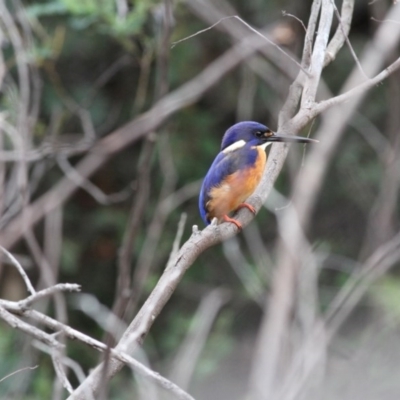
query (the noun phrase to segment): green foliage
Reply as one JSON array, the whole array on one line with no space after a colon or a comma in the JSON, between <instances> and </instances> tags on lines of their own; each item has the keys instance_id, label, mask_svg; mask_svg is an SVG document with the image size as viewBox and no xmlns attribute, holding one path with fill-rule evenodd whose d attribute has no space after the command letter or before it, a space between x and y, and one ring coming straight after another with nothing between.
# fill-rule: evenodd
<instances>
[{"instance_id":1,"label":"green foliage","mask_svg":"<svg viewBox=\"0 0 400 400\"><path fill-rule=\"evenodd\" d=\"M375 300L383 309L388 315L387 321L391 321L391 324L398 325L400 322L400 279L395 276L388 276L382 278L371 288L370 292Z\"/></svg>"},{"instance_id":2,"label":"green foliage","mask_svg":"<svg viewBox=\"0 0 400 400\"><path fill-rule=\"evenodd\" d=\"M45 3L35 4L27 8L28 15L36 17L45 17L65 15L69 18L69 22L72 28L79 30L84 30L92 26L100 33L107 34L117 38L124 38L130 35L135 35L141 33L150 13L160 2L156 0L136 0L129 11L124 15L118 15L117 6L115 0L57 0Z\"/></svg>"}]
</instances>

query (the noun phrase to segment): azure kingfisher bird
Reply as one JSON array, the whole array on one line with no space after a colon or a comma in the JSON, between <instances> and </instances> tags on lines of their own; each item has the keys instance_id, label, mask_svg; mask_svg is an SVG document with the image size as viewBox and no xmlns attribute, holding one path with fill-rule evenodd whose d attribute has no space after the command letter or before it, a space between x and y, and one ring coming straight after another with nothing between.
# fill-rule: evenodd
<instances>
[{"instance_id":1,"label":"azure kingfisher bird","mask_svg":"<svg viewBox=\"0 0 400 400\"><path fill-rule=\"evenodd\" d=\"M275 142L315 143L319 141L303 137L278 135L266 126L257 122L249 121L236 123L225 132L222 140L221 149L211 166L202 184L199 199L199 208L202 219L208 226L215 217L220 222L224 221L235 224L239 230L243 229L240 222L228 215L244 207L255 214L256 210L249 204L244 201L253 193L260 181L266 164L267 158L265 150L267 146Z\"/></svg>"}]
</instances>

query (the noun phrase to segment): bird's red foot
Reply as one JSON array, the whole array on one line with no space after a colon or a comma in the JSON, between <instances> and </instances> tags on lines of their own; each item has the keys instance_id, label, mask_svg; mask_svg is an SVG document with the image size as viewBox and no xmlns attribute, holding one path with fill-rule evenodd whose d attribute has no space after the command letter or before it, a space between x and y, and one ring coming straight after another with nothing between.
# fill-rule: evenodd
<instances>
[{"instance_id":1,"label":"bird's red foot","mask_svg":"<svg viewBox=\"0 0 400 400\"><path fill-rule=\"evenodd\" d=\"M226 215L225 215L222 217L223 221L228 222L235 224L238 229L241 230L242 230L242 226L240 222Z\"/></svg>"},{"instance_id":2,"label":"bird's red foot","mask_svg":"<svg viewBox=\"0 0 400 400\"><path fill-rule=\"evenodd\" d=\"M242 203L237 207L236 211L242 208L246 208L255 215L256 213L256 212L255 208L251 205L247 203Z\"/></svg>"}]
</instances>

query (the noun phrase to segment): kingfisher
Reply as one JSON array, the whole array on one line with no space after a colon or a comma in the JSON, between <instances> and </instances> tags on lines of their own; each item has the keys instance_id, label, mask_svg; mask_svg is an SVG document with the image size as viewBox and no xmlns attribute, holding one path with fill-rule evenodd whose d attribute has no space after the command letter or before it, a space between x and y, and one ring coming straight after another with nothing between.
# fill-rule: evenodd
<instances>
[{"instance_id":1,"label":"kingfisher","mask_svg":"<svg viewBox=\"0 0 400 400\"><path fill-rule=\"evenodd\" d=\"M242 229L241 223L228 215L245 207L255 215L256 209L245 201L253 193L260 181L267 161L266 149L268 145L277 142L314 143L319 141L308 138L289 135L278 135L266 126L260 123L252 121L244 121L235 124L226 131L223 137L220 151L211 166L203 182L199 198L199 208L201 216L207 226L215 217L219 223L224 221L235 224L238 229Z\"/></svg>"}]
</instances>

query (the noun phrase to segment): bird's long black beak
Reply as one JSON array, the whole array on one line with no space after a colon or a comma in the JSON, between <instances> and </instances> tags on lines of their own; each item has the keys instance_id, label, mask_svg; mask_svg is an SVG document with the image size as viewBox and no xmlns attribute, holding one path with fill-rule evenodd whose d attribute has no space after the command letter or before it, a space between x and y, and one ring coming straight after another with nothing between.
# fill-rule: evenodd
<instances>
[{"instance_id":1,"label":"bird's long black beak","mask_svg":"<svg viewBox=\"0 0 400 400\"><path fill-rule=\"evenodd\" d=\"M299 136L283 135L279 135L273 132L270 133L272 134L270 134L264 138L265 142L278 142L299 143L318 143L319 141L317 140Z\"/></svg>"}]
</instances>

